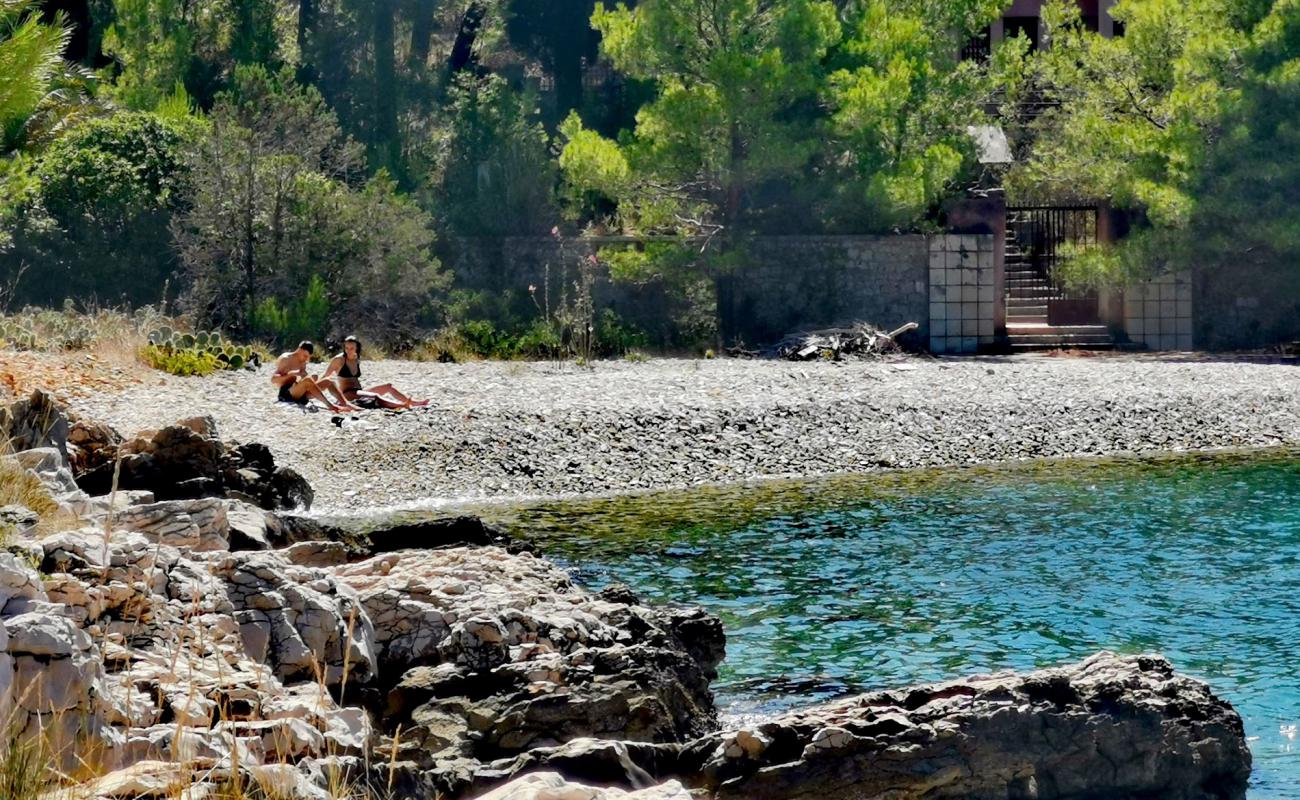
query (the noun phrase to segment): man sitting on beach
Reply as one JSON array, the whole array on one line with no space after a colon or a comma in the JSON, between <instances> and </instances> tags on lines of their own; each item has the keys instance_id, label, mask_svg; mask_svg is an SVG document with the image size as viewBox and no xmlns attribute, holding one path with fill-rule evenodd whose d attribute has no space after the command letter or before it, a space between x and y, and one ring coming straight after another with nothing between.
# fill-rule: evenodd
<instances>
[{"instance_id":1,"label":"man sitting on beach","mask_svg":"<svg viewBox=\"0 0 1300 800\"><path fill-rule=\"evenodd\" d=\"M307 373L306 368L314 349L312 341L302 341L294 351L284 353L277 359L271 381L278 389L278 400L305 406L312 398L323 404L330 410L336 412L354 411L358 409L349 403L332 380L326 379L317 379ZM325 396L325 391L331 392L339 402L333 403Z\"/></svg>"}]
</instances>

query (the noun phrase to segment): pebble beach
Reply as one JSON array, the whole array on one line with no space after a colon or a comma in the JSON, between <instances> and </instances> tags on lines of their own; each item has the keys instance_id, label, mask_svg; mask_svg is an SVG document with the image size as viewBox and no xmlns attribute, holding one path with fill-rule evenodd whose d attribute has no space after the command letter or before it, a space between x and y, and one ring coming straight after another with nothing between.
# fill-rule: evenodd
<instances>
[{"instance_id":1,"label":"pebble beach","mask_svg":"<svg viewBox=\"0 0 1300 800\"><path fill-rule=\"evenodd\" d=\"M478 501L590 495L842 473L1058 458L1300 445L1300 367L1194 357L1118 355L1084 358L1033 356L822 363L658 359L642 362L598 362L591 368L547 363L489 362L447 364L388 361L365 362L366 385L387 382L432 405L403 413L367 411L342 418L275 402L267 368L193 379L158 375L126 390L89 393L75 402L75 410L131 434L194 415L211 415L226 439L267 443L279 460L300 470L316 490L315 513L359 514L406 508L433 508Z\"/></svg>"}]
</instances>

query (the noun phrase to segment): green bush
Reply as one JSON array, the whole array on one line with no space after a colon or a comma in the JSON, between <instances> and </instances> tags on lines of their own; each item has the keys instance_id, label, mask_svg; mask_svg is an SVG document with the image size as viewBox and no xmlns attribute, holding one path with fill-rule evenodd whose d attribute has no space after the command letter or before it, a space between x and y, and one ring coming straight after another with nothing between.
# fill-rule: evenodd
<instances>
[{"instance_id":1,"label":"green bush","mask_svg":"<svg viewBox=\"0 0 1300 800\"><path fill-rule=\"evenodd\" d=\"M150 113L122 113L79 123L31 161L30 174L37 184L3 189L22 193L13 205L13 222L1 237L12 242L12 252L0 261L0 285L14 281L23 264L41 266L26 270L17 284L16 300L55 307L69 296L135 304L158 302L160 289L178 266L170 227L175 213L183 206L189 191L189 173L184 156L185 147L198 135L199 123L165 119Z\"/></svg>"},{"instance_id":2,"label":"green bush","mask_svg":"<svg viewBox=\"0 0 1300 800\"><path fill-rule=\"evenodd\" d=\"M649 344L649 338L644 331L623 321L613 309L605 308L595 323L596 350L603 356L619 356L647 348Z\"/></svg>"},{"instance_id":3,"label":"green bush","mask_svg":"<svg viewBox=\"0 0 1300 800\"><path fill-rule=\"evenodd\" d=\"M177 376L204 376L212 374L224 366L217 356L205 350L179 349L161 345L149 344L141 350L141 359L151 367Z\"/></svg>"},{"instance_id":4,"label":"green bush","mask_svg":"<svg viewBox=\"0 0 1300 800\"><path fill-rule=\"evenodd\" d=\"M327 331L330 312L330 305L324 280L319 275L313 275L302 298L285 307L274 297L267 297L254 307L250 315L250 324L255 336L270 339L281 344L287 344L307 339L320 339Z\"/></svg>"}]
</instances>

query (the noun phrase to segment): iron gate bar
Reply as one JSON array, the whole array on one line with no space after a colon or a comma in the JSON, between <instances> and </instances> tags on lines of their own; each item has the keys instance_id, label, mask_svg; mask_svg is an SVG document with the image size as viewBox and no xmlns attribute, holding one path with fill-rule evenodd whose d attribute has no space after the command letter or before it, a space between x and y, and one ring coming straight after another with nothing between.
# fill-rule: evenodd
<instances>
[{"instance_id":1,"label":"iron gate bar","mask_svg":"<svg viewBox=\"0 0 1300 800\"><path fill-rule=\"evenodd\" d=\"M1090 293L1079 295L1067 292L1055 272L1061 258L1061 246L1070 243L1093 245L1097 243L1099 208L1096 204L1064 204L1060 205L1013 205L1007 207L1008 223L1017 244L1025 254L1033 268L1051 287L1048 300L1085 299L1096 295ZM1028 226L1028 236L1022 229Z\"/></svg>"}]
</instances>

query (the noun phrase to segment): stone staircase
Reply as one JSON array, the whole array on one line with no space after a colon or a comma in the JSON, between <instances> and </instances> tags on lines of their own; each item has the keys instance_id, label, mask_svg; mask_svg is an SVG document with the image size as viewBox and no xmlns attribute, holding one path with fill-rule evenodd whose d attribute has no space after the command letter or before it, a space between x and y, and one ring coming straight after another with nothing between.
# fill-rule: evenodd
<instances>
[{"instance_id":1,"label":"stone staircase","mask_svg":"<svg viewBox=\"0 0 1300 800\"><path fill-rule=\"evenodd\" d=\"M1008 230L1005 247L1006 307L1007 334L1011 349L1016 352L1058 349L1114 349L1115 343L1107 327L1101 324L1052 326L1048 322L1048 301L1057 292L1045 277L1039 273Z\"/></svg>"}]
</instances>

